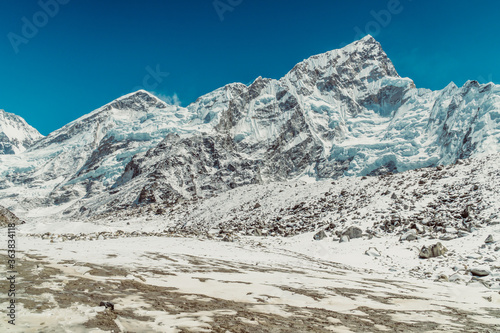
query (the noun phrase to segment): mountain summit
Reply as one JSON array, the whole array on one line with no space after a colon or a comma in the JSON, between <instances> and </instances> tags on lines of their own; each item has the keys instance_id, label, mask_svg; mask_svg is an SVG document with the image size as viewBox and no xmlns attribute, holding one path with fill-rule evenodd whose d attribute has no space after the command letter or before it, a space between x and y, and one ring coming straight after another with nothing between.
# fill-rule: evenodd
<instances>
[{"instance_id":1,"label":"mountain summit","mask_svg":"<svg viewBox=\"0 0 500 333\"><path fill-rule=\"evenodd\" d=\"M54 132L40 140L15 160L0 156L0 204L15 210L52 206L51 213L59 212L65 215L94 215L113 210L154 203L164 205L207 197L241 186L302 178L311 180L330 179L345 176L372 176L418 168L452 163L459 159L500 152L500 87L493 84L481 85L475 81L470 81L460 88L452 84L440 91L418 89L410 78L401 78L379 43L370 35L343 48L311 57L299 63L279 80L258 77L252 84L231 83L203 96L187 107L168 105L146 91L139 91L120 98Z\"/></svg>"},{"instance_id":2,"label":"mountain summit","mask_svg":"<svg viewBox=\"0 0 500 333\"><path fill-rule=\"evenodd\" d=\"M35 142L43 137L38 131L26 123L24 119L14 114L5 112L6 111L0 109L0 155L5 154L17 154L22 152L31 146Z\"/></svg>"}]
</instances>

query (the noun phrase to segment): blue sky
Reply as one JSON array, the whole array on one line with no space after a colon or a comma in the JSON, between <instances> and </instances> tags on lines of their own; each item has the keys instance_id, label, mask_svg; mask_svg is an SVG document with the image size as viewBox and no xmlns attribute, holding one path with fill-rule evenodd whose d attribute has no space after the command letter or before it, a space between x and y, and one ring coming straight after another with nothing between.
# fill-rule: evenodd
<instances>
[{"instance_id":1,"label":"blue sky","mask_svg":"<svg viewBox=\"0 0 500 333\"><path fill-rule=\"evenodd\" d=\"M403 0L354 1L232 0L150 0L146 1L124 0L117 1L93 0L28 0L24 1L1 1L0 9L0 108L21 115L42 133L46 134L120 96L142 87L164 96L176 96L184 107L200 96L231 82L249 83L259 76L279 79L298 62L312 55L332 50L370 33L380 42L401 76L411 77L419 88L443 89L451 80L461 86L468 79L500 83L500 68L498 64L500 23L500 3L496 1L477 2L458 0L451 1Z\"/></svg>"}]
</instances>

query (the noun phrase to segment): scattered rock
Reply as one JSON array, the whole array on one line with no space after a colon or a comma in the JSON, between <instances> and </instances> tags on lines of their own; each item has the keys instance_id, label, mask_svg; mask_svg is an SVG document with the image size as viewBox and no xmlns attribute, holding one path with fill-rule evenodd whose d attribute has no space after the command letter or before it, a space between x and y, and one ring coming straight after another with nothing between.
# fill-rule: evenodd
<instances>
[{"instance_id":1,"label":"scattered rock","mask_svg":"<svg viewBox=\"0 0 500 333\"><path fill-rule=\"evenodd\" d=\"M381 255L380 251L374 247L370 247L369 249L365 251L365 255L367 255L373 257L380 257Z\"/></svg>"},{"instance_id":2,"label":"scattered rock","mask_svg":"<svg viewBox=\"0 0 500 333\"><path fill-rule=\"evenodd\" d=\"M256 209L261 207L261 205L258 201L254 206L253 208Z\"/></svg>"},{"instance_id":3,"label":"scattered rock","mask_svg":"<svg viewBox=\"0 0 500 333\"><path fill-rule=\"evenodd\" d=\"M493 243L495 242L493 237L494 236L490 234L485 240L484 242L487 244Z\"/></svg>"},{"instance_id":4,"label":"scattered rock","mask_svg":"<svg viewBox=\"0 0 500 333\"><path fill-rule=\"evenodd\" d=\"M401 236L400 239L400 241L410 241L417 240L418 238L415 230L411 230Z\"/></svg>"},{"instance_id":5,"label":"scattered rock","mask_svg":"<svg viewBox=\"0 0 500 333\"><path fill-rule=\"evenodd\" d=\"M114 304L112 302L102 301L101 301L99 305L99 306L103 306L107 309L109 309L113 311L114 309Z\"/></svg>"},{"instance_id":6,"label":"scattered rock","mask_svg":"<svg viewBox=\"0 0 500 333\"><path fill-rule=\"evenodd\" d=\"M465 219L466 218L470 217L471 216L473 211L471 206L469 205L460 213L461 217Z\"/></svg>"},{"instance_id":7,"label":"scattered rock","mask_svg":"<svg viewBox=\"0 0 500 333\"><path fill-rule=\"evenodd\" d=\"M425 246L422 247L419 254L419 258L423 259L427 259L440 256L444 254L448 251L440 242L437 243L429 247Z\"/></svg>"},{"instance_id":8,"label":"scattered rock","mask_svg":"<svg viewBox=\"0 0 500 333\"><path fill-rule=\"evenodd\" d=\"M314 235L313 239L316 240L321 240L327 237L327 236L324 230L322 230L320 231Z\"/></svg>"},{"instance_id":9,"label":"scattered rock","mask_svg":"<svg viewBox=\"0 0 500 333\"><path fill-rule=\"evenodd\" d=\"M484 269L476 268L474 268L470 270L470 273L474 276L480 277L484 277L490 275L490 272Z\"/></svg>"},{"instance_id":10,"label":"scattered rock","mask_svg":"<svg viewBox=\"0 0 500 333\"><path fill-rule=\"evenodd\" d=\"M457 238L458 238L458 234L444 234L439 237L440 240L447 241Z\"/></svg>"},{"instance_id":11,"label":"scattered rock","mask_svg":"<svg viewBox=\"0 0 500 333\"><path fill-rule=\"evenodd\" d=\"M362 231L360 228L353 226L350 227L344 231L342 235L346 235L350 238L348 239L353 239L362 237L363 232Z\"/></svg>"}]
</instances>

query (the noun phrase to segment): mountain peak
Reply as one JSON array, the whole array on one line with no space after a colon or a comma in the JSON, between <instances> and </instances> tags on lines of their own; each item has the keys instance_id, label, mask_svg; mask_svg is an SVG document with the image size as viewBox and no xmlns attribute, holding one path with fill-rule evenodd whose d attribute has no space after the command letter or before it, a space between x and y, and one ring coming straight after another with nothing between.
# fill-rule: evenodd
<instances>
[{"instance_id":1,"label":"mountain peak","mask_svg":"<svg viewBox=\"0 0 500 333\"><path fill-rule=\"evenodd\" d=\"M367 35L360 39L358 42L376 42L378 43L374 37L369 34L367 34Z\"/></svg>"},{"instance_id":2,"label":"mountain peak","mask_svg":"<svg viewBox=\"0 0 500 333\"><path fill-rule=\"evenodd\" d=\"M35 142L43 137L36 129L31 126L21 117L12 113L9 113L0 108L0 155L9 154L18 154L25 150Z\"/></svg>"},{"instance_id":3,"label":"mountain peak","mask_svg":"<svg viewBox=\"0 0 500 333\"><path fill-rule=\"evenodd\" d=\"M151 93L142 89L137 91L130 93L120 97L109 103L103 107L103 111L107 111L113 108L119 110L124 109L145 110L153 106L162 109L169 105Z\"/></svg>"}]
</instances>

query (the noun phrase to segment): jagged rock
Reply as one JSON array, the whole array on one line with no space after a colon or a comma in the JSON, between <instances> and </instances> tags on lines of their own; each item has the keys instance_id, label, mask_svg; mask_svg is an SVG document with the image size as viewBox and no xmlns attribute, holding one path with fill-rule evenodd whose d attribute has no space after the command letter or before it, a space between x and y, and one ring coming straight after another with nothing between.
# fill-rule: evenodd
<instances>
[{"instance_id":1,"label":"jagged rock","mask_svg":"<svg viewBox=\"0 0 500 333\"><path fill-rule=\"evenodd\" d=\"M376 248L374 247L370 247L369 249L365 251L365 255L367 255L373 257L380 257L381 255L380 251Z\"/></svg>"},{"instance_id":2,"label":"jagged rock","mask_svg":"<svg viewBox=\"0 0 500 333\"><path fill-rule=\"evenodd\" d=\"M313 239L316 240L321 240L327 237L327 236L324 230L322 230L318 232L314 235Z\"/></svg>"},{"instance_id":3,"label":"jagged rock","mask_svg":"<svg viewBox=\"0 0 500 333\"><path fill-rule=\"evenodd\" d=\"M472 268L470 271L470 272L473 276L484 277L490 275L490 272L488 270L484 269L476 268Z\"/></svg>"},{"instance_id":4,"label":"jagged rock","mask_svg":"<svg viewBox=\"0 0 500 333\"><path fill-rule=\"evenodd\" d=\"M362 237L363 234L362 229L358 228L360 227L351 226L346 230L344 231L342 235L346 235L350 238L348 239L353 239Z\"/></svg>"},{"instance_id":5,"label":"jagged rock","mask_svg":"<svg viewBox=\"0 0 500 333\"><path fill-rule=\"evenodd\" d=\"M493 237L494 236L490 234L485 240L484 242L487 244L494 243L495 241Z\"/></svg>"},{"instance_id":6,"label":"jagged rock","mask_svg":"<svg viewBox=\"0 0 500 333\"><path fill-rule=\"evenodd\" d=\"M440 242L437 243L429 247L425 246L422 247L419 254L419 258L426 259L443 255L448 251Z\"/></svg>"}]
</instances>

